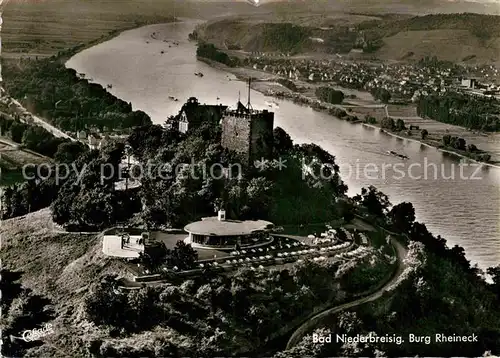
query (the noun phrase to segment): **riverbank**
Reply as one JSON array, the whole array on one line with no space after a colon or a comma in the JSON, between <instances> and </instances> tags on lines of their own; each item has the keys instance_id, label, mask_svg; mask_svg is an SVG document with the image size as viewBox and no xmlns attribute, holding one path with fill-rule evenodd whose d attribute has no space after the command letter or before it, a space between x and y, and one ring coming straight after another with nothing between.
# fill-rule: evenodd
<instances>
[{"instance_id":1,"label":"riverbank","mask_svg":"<svg viewBox=\"0 0 500 358\"><path fill-rule=\"evenodd\" d=\"M384 130L388 134L400 139L407 139L452 155L491 167L500 168L500 134L495 134L478 133L459 126L444 123L433 120L417 117L415 107L408 106L401 114L401 106L390 106L388 111L386 106L366 98L350 100L348 105L332 105L321 101L316 98L314 93L316 88L323 85L330 85L323 83L311 83L295 79L293 83L299 88L305 89L303 93L294 92L276 81L283 77L263 71L244 67L231 67L208 59L200 58L197 59L217 69L233 74L236 80L247 81L250 76L252 80L251 88L265 95L281 99L290 100L297 104L306 105L316 110L331 114L336 109L345 111L350 116L348 120L352 123L360 123L369 127L381 129L380 122L382 118L389 117L395 120L401 118L405 123L406 127L415 126L419 128L411 135L407 135L403 131L396 133ZM445 134L466 139L467 144L474 144L479 137L488 138L491 142L488 148L477 145L483 153L492 156L488 162L481 161L473 157L476 153L467 154L448 148L442 148L442 138ZM377 124L368 124L363 122L366 115L376 118ZM415 139L423 129L428 130L427 139ZM334 85L335 88L351 94L350 90ZM410 117L405 112L413 112ZM352 120L352 116L356 116L358 120ZM337 116L335 118L346 119Z\"/></svg>"},{"instance_id":2,"label":"riverbank","mask_svg":"<svg viewBox=\"0 0 500 358\"><path fill-rule=\"evenodd\" d=\"M415 142L430 148L434 148L442 152L450 154L467 160L476 163L487 166L500 169L500 165L493 163L489 163L478 161L462 154L449 150L444 149L434 145L430 144L424 140L420 140L407 136L399 135L383 129L380 126L359 122L364 126L375 129L383 130L385 134L398 138Z\"/></svg>"}]
</instances>

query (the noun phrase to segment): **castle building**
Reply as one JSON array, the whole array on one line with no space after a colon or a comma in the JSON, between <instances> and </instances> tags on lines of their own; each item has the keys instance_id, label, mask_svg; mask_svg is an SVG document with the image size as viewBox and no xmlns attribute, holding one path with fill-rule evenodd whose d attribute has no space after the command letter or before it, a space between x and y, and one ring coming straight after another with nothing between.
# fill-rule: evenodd
<instances>
[{"instance_id":1,"label":"castle building","mask_svg":"<svg viewBox=\"0 0 500 358\"><path fill-rule=\"evenodd\" d=\"M272 153L273 143L274 113L266 110L259 111L253 110L250 106L246 107L239 101L235 110L229 110L224 113L221 121L222 133L221 146L239 154L242 161L248 164L256 160L270 157Z\"/></svg>"},{"instance_id":2,"label":"castle building","mask_svg":"<svg viewBox=\"0 0 500 358\"><path fill-rule=\"evenodd\" d=\"M177 129L180 132L185 133L190 129L196 128L200 126L203 121L212 121L215 123L219 123L223 113L227 108L227 106L219 105L212 105L200 104L195 97L190 97L186 103L182 107L177 117L168 123L169 127Z\"/></svg>"},{"instance_id":3,"label":"castle building","mask_svg":"<svg viewBox=\"0 0 500 358\"><path fill-rule=\"evenodd\" d=\"M224 210L220 210L217 217L208 217L196 222L187 225L184 229L189 235L184 241L196 248L226 250L233 249L236 245L242 248L248 248L262 246L269 244L273 240L269 233L274 227L274 223L262 220L247 220L243 221L226 219L226 214Z\"/></svg>"}]
</instances>

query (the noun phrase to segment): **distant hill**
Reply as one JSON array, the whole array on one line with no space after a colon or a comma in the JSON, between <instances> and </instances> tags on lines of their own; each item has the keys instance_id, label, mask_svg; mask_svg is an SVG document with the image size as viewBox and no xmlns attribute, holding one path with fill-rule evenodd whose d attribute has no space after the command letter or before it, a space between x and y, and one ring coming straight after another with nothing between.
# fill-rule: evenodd
<instances>
[{"instance_id":1,"label":"distant hill","mask_svg":"<svg viewBox=\"0 0 500 358\"><path fill-rule=\"evenodd\" d=\"M145 24L169 21L173 17L187 17L211 20L237 16L264 22L290 22L310 26L318 26L317 19L327 19L322 24L329 26L353 21L358 22L364 17L373 17L383 13L394 13L413 16L426 14L468 12L500 15L499 3L438 0L283 0L279 1L261 0L262 5L258 7L250 5L243 0L82 0L26 1L10 1L4 10L2 34L4 58L24 56L49 56L66 49L130 28ZM348 20L332 13L355 13L364 13L364 15L351 15ZM266 45L245 37L242 42L256 42L252 46L256 48ZM241 36L225 31L226 35L235 36L239 42ZM300 48L307 48L306 44L302 43Z\"/></svg>"},{"instance_id":2,"label":"distant hill","mask_svg":"<svg viewBox=\"0 0 500 358\"><path fill-rule=\"evenodd\" d=\"M223 48L240 49L247 51L286 52L299 53L304 52L347 53L356 48L363 50L365 56L375 57L387 60L411 60L434 55L441 59L457 62L463 61L488 63L493 62L500 62L500 16L467 13L459 14L437 14L421 16L399 15L337 14L295 14L287 19L272 19L268 17L258 17L234 18L208 22L197 29L199 38Z\"/></svg>"}]
</instances>

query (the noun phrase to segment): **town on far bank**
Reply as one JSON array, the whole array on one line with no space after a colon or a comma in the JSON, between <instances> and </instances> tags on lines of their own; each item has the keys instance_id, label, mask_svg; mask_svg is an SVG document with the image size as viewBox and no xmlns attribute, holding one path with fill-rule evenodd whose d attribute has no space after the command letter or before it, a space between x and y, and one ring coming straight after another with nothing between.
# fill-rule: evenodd
<instances>
[{"instance_id":1,"label":"town on far bank","mask_svg":"<svg viewBox=\"0 0 500 358\"><path fill-rule=\"evenodd\" d=\"M481 149L473 142L500 131L500 77L498 67L493 64L459 64L449 61L441 60L436 56L428 56L419 60L409 58L399 61L383 61L370 58L365 35L362 34L349 54L339 54L279 52L256 52L246 51L226 42L219 48L204 40L213 41L211 30L212 25L203 25L189 36L198 42L198 58L233 73L240 78L250 75L258 79L252 87L266 95L289 100L299 104L310 105L314 110L324 111L339 118L378 127L389 132L433 146L481 162L496 164L500 161L497 152L491 153ZM286 24L277 27L268 35L278 37L281 32L300 33L305 30L298 25L288 29Z\"/></svg>"}]
</instances>

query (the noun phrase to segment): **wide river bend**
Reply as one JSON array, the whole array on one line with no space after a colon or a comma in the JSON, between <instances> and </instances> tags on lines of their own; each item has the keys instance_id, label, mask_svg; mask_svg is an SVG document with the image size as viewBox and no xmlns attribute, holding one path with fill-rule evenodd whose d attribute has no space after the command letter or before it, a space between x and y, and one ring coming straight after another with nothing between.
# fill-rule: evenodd
<instances>
[{"instance_id":1,"label":"wide river bend","mask_svg":"<svg viewBox=\"0 0 500 358\"><path fill-rule=\"evenodd\" d=\"M355 194L364 186L373 185L388 195L392 203L411 201L415 207L418 220L425 223L434 234L439 234L446 238L450 246L457 244L464 247L469 259L483 269L500 264L500 169L491 167L478 167L472 164L460 165L459 158L413 141L397 138L359 124L352 124L292 103L278 100L279 108L273 108L275 115L275 126L280 126L288 132L296 143L315 143L336 156L336 163L340 165L343 178L349 187L349 194ZM234 80L234 76L196 60L194 43L188 42L187 37L196 24L197 20L187 20L181 23L153 25L127 31L110 40L83 51L69 60L67 66L72 68L104 86L111 83L113 94L149 114L155 123L163 123L169 115L177 114L183 103L191 96L197 97L201 103L221 103L231 105L235 104L241 91L242 102L246 102L247 89L245 83ZM254 108L269 109L266 102L274 100L256 91L251 91L251 101ZM479 147L500 148L500 143L485 137L485 143L476 143ZM388 153L390 151L405 154L410 160L403 160ZM169 96L179 98L179 102L169 101ZM194 72L203 72L203 78L195 76ZM172 41L178 41L180 45L174 45Z\"/></svg>"}]
</instances>

